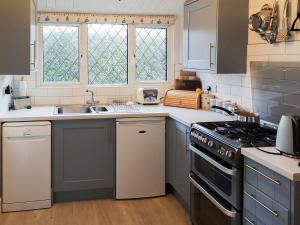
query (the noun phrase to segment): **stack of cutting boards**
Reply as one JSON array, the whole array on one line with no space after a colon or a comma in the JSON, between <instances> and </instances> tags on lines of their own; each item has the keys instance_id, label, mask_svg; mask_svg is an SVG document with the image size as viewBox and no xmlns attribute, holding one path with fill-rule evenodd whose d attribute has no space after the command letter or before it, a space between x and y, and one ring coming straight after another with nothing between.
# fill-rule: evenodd
<instances>
[{"instance_id":1,"label":"stack of cutting boards","mask_svg":"<svg viewBox=\"0 0 300 225\"><path fill-rule=\"evenodd\" d=\"M187 90L194 91L199 88L201 88L201 81L197 78L196 73L197 72L185 71L181 70L180 73L179 77L180 78L176 79L175 88L177 90Z\"/></svg>"}]
</instances>

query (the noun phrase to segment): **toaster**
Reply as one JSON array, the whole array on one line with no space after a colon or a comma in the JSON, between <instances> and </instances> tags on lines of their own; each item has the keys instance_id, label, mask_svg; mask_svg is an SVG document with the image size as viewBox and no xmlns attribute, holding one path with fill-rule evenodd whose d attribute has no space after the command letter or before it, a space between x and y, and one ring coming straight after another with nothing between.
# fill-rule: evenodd
<instances>
[{"instance_id":1,"label":"toaster","mask_svg":"<svg viewBox=\"0 0 300 225\"><path fill-rule=\"evenodd\" d=\"M158 104L160 103L159 92L158 88L138 88L137 91L137 102L144 105L151 105Z\"/></svg>"}]
</instances>

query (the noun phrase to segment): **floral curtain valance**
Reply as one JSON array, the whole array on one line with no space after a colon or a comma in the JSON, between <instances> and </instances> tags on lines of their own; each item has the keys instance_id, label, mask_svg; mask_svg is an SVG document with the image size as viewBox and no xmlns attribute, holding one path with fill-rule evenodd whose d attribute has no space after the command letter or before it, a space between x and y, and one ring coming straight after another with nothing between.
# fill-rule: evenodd
<instances>
[{"instance_id":1,"label":"floral curtain valance","mask_svg":"<svg viewBox=\"0 0 300 225\"><path fill-rule=\"evenodd\" d=\"M176 16L168 15L125 15L120 14L116 15L100 14L73 13L65 13L39 12L37 20L41 23L98 23L121 24L151 24L166 25L170 25L175 24Z\"/></svg>"}]
</instances>

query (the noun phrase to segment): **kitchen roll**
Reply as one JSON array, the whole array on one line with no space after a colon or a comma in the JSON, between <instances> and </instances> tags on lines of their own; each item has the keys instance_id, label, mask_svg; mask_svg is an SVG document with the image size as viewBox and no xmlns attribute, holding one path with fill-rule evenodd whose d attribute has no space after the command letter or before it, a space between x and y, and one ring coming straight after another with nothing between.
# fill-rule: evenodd
<instances>
[{"instance_id":1,"label":"kitchen roll","mask_svg":"<svg viewBox=\"0 0 300 225\"><path fill-rule=\"evenodd\" d=\"M20 81L19 86L19 96L22 97L27 96L27 82L25 81Z\"/></svg>"}]
</instances>

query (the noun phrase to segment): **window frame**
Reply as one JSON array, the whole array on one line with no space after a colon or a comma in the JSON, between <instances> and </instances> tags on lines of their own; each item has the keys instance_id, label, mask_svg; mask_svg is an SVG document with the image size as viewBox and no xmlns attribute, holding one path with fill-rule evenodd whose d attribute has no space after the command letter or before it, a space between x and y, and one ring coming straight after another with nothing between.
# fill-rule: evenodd
<instances>
[{"instance_id":1,"label":"window frame","mask_svg":"<svg viewBox=\"0 0 300 225\"><path fill-rule=\"evenodd\" d=\"M135 28L134 37L135 35L134 42L135 40L135 45L134 56L136 53L136 28L161 29L166 29L166 37L167 41L166 48L166 67L165 80L152 80L146 81L138 80L137 78L137 74L135 71L135 76L136 84L145 84L150 83L148 84L159 83L163 84L167 82L168 82L170 64L169 45L169 27L161 25L136 25ZM136 58L135 56L135 69L137 65Z\"/></svg>"},{"instance_id":2,"label":"window frame","mask_svg":"<svg viewBox=\"0 0 300 225\"><path fill-rule=\"evenodd\" d=\"M128 48L127 55L128 53L127 62L127 84L89 84L88 69L88 24L60 23L41 23L37 25L38 35L37 41L38 55L38 70L36 78L37 82L37 87L44 88L77 88L81 87L84 88L88 87L93 88L110 88L118 87L127 88L125 87L132 88L138 86L149 86L154 85L159 87L173 84L175 79L174 56L175 51L174 50L174 26L168 26L155 24L151 25L145 24L127 24L128 28L127 44ZM79 54L80 82L74 83L44 82L43 75L43 59L44 61L43 52L43 25L64 26L75 26L79 27ZM136 28L162 28L167 29L167 67L166 80L156 81L140 81L136 79L136 60L134 56L136 51Z\"/></svg>"},{"instance_id":3,"label":"window frame","mask_svg":"<svg viewBox=\"0 0 300 225\"><path fill-rule=\"evenodd\" d=\"M77 87L81 86L83 82L82 71L82 46L81 44L83 36L80 24L54 23L46 23L48 24L38 25L38 62L38 68L40 68L39 72L38 79L39 86L50 87ZM43 27L45 26L63 26L78 27L78 39L79 37L78 46L78 51L79 61L78 59L79 67L79 82L45 82L44 79L44 49L43 42L44 44L43 31Z\"/></svg>"},{"instance_id":4,"label":"window frame","mask_svg":"<svg viewBox=\"0 0 300 225\"><path fill-rule=\"evenodd\" d=\"M85 29L86 27L86 34L85 32L86 39L86 43L85 41L86 47L86 66L87 66L86 70L87 76L86 74L87 84L90 87L125 87L129 85L129 56L129 28L130 24L112 24L115 25L127 25L127 82L123 84L90 84L89 81L89 73L88 56L88 25L90 24L84 24ZM95 23L90 23L93 24L97 24ZM102 23L97 23L100 24Z\"/></svg>"}]
</instances>

